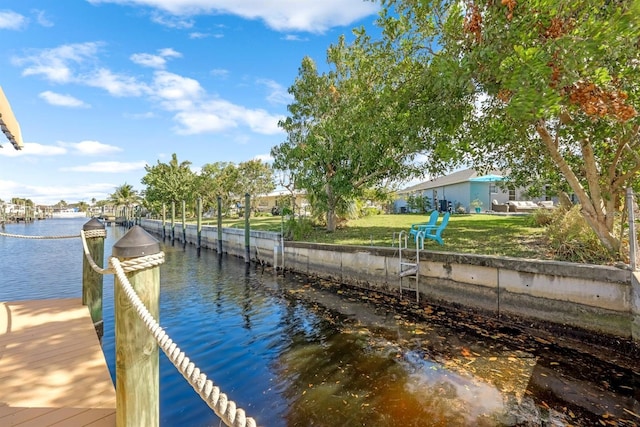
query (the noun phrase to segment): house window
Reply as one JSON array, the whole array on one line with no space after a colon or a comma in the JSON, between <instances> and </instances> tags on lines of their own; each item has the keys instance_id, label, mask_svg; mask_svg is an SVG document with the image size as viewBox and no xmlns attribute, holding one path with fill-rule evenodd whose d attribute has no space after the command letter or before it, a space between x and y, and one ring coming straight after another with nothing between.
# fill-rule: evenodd
<instances>
[{"instance_id":1,"label":"house window","mask_svg":"<svg viewBox=\"0 0 640 427\"><path fill-rule=\"evenodd\" d=\"M511 201L515 201L516 199L516 193L515 189L509 189L508 200Z\"/></svg>"}]
</instances>

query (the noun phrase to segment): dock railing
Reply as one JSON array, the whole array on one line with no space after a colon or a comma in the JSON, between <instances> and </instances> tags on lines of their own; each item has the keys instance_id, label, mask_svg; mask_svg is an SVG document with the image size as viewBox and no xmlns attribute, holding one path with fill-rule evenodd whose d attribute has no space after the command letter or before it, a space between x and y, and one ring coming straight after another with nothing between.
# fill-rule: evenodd
<instances>
[{"instance_id":1,"label":"dock railing","mask_svg":"<svg viewBox=\"0 0 640 427\"><path fill-rule=\"evenodd\" d=\"M96 252L96 245L91 243L93 239L104 239L106 232L103 224L101 233L94 224L89 230L83 229L81 233L83 248L88 267L98 274L115 274L116 363L116 418L118 426L144 425L149 426L159 425L159 393L158 346L197 393L228 427L256 427L255 419L249 417L199 369L167 334L156 320L159 312L159 267L164 261L164 254L160 249L160 243L139 226L134 226L114 245L107 269L101 268L95 261L92 252ZM102 290L86 294L99 296L101 305ZM90 307L97 305L96 301L82 301ZM92 276L83 271L83 278Z\"/></svg>"}]
</instances>

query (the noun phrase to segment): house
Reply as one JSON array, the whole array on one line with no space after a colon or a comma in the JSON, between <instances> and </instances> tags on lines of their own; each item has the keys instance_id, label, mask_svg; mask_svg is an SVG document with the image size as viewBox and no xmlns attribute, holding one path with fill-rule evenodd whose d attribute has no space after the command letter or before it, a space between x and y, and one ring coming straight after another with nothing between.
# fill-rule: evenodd
<instances>
[{"instance_id":1,"label":"house","mask_svg":"<svg viewBox=\"0 0 640 427\"><path fill-rule=\"evenodd\" d=\"M497 201L500 205L511 201L530 199L524 195L526 189L515 189L501 188L499 183L505 179L504 174L500 171L492 171L482 175L473 169L464 169L452 173L448 175L432 179L406 188L397 192L398 198L394 203L394 212L399 213L412 212L407 203L409 196L421 196L429 199L431 207L443 211L450 208L455 212L460 206L467 212L473 211L471 205L473 200L479 200L482 204L482 211L491 210L492 201Z\"/></svg>"},{"instance_id":2,"label":"house","mask_svg":"<svg viewBox=\"0 0 640 427\"><path fill-rule=\"evenodd\" d=\"M278 208L283 205L288 205L288 201L291 197L291 192L288 190L284 190L280 189L269 193L260 197L258 203L258 210L262 212L273 212L271 213L279 212ZM299 190L294 190L295 202L296 210L295 214L305 216L310 214L311 210L306 197L306 192Z\"/></svg>"}]
</instances>

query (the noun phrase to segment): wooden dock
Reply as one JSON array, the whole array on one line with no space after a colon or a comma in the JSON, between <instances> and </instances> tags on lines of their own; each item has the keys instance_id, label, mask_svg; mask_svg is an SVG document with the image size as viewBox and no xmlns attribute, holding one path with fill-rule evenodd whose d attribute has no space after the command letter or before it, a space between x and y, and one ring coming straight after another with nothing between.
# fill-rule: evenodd
<instances>
[{"instance_id":1,"label":"wooden dock","mask_svg":"<svg viewBox=\"0 0 640 427\"><path fill-rule=\"evenodd\" d=\"M0 302L0 426L116 426L116 394L101 347L87 308L81 304L81 299L51 299L27 301Z\"/></svg>"}]
</instances>

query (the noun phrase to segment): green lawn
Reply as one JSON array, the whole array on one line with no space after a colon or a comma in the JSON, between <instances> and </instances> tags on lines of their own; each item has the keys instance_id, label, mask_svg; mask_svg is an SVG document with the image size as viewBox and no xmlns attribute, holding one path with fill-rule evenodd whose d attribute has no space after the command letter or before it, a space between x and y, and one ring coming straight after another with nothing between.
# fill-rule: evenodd
<instances>
[{"instance_id":1,"label":"green lawn","mask_svg":"<svg viewBox=\"0 0 640 427\"><path fill-rule=\"evenodd\" d=\"M445 245L440 247L435 241L425 241L425 249L443 251L510 256L525 258L550 259L544 241L543 228L531 226L527 216L503 216L483 214L457 214L452 216L443 234ZM318 226L304 241L350 245L380 246L391 247L395 232L397 246L397 236L400 231L407 231L411 224L428 221L428 215L402 214L397 215L377 215L350 221L332 234ZM281 217L254 217L250 219L251 228L257 230L281 231ZM222 227L244 228L244 219L224 219ZM205 222L215 225L216 220Z\"/></svg>"}]
</instances>

